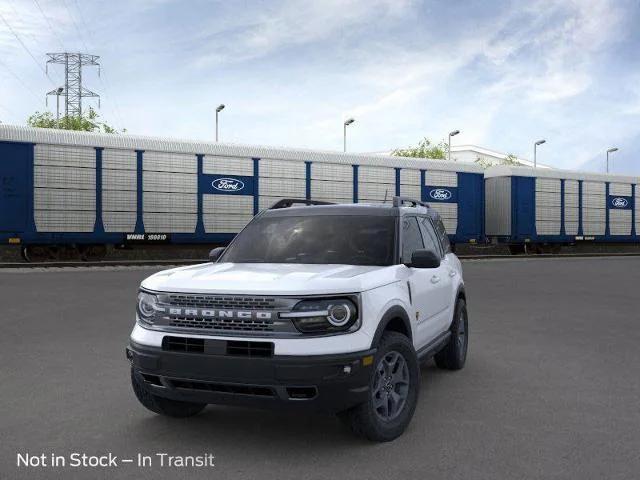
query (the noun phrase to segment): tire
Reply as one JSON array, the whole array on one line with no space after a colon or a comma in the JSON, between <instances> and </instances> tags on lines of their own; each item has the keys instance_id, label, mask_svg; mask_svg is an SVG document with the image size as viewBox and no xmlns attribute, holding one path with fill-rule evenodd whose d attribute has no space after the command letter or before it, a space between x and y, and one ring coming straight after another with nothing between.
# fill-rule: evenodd
<instances>
[{"instance_id":1,"label":"tire","mask_svg":"<svg viewBox=\"0 0 640 480\"><path fill-rule=\"evenodd\" d=\"M177 401L164 398L154 395L147 391L140 382L133 369L131 369L131 380L134 393L141 404L149 410L157 414L177 418L184 418L196 415L202 411L207 406L205 404Z\"/></svg>"},{"instance_id":2,"label":"tire","mask_svg":"<svg viewBox=\"0 0 640 480\"><path fill-rule=\"evenodd\" d=\"M451 336L445 347L434 356L435 363L440 369L455 370L459 370L463 368L466 361L468 345L468 318L465 299L459 298L457 302L454 317L450 328Z\"/></svg>"},{"instance_id":3,"label":"tire","mask_svg":"<svg viewBox=\"0 0 640 480\"><path fill-rule=\"evenodd\" d=\"M382 337L375 356L369 386L370 393L367 401L338 415L354 434L376 442L387 442L395 439L404 432L411 420L416 407L420 384L420 373L418 361L413 345L407 337L399 333L393 332L385 332ZM392 375L388 375L389 367L395 371Z\"/></svg>"}]
</instances>

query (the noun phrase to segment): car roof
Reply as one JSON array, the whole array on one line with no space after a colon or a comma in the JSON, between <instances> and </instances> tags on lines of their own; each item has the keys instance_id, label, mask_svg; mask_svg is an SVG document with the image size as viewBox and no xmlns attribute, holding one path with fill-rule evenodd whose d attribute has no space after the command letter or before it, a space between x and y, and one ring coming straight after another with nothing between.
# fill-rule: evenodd
<instances>
[{"instance_id":1,"label":"car roof","mask_svg":"<svg viewBox=\"0 0 640 480\"><path fill-rule=\"evenodd\" d=\"M262 212L263 216L273 217L296 216L387 216L395 217L406 214L418 214L434 216L437 218L438 214L434 209L422 206L412 207L403 206L401 207L395 207L390 203L360 203L330 204L303 206L293 206L285 208L281 208L269 209Z\"/></svg>"}]
</instances>

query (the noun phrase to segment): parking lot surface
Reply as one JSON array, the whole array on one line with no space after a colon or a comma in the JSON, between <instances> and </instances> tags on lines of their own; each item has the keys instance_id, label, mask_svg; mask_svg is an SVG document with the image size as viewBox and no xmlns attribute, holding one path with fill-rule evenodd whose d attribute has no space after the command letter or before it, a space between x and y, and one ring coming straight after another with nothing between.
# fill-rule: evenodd
<instances>
[{"instance_id":1,"label":"parking lot surface","mask_svg":"<svg viewBox=\"0 0 640 480\"><path fill-rule=\"evenodd\" d=\"M1 326L0 413L0 479L74 478L367 479L375 478L522 479L528 478L633 479L640 473L640 258L592 258L588 259L519 259L468 261L464 264L470 316L470 349L466 368L459 372L440 372L431 362L423 368L421 394L412 424L404 435L390 444L373 444L353 437L334 417L211 406L200 416L184 420L163 418L146 411L132 395L124 349L133 321L137 284L154 270L140 269L28 271L0 272ZM134 459L138 454L215 455L215 467L138 467L134 464L103 468L16 467L17 453L70 455L74 452Z\"/></svg>"}]
</instances>

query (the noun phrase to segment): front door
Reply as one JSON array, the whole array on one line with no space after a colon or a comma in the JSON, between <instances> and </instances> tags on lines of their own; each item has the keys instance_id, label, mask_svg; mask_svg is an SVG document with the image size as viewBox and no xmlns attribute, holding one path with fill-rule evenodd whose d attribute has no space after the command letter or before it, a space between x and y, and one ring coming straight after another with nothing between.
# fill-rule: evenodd
<instances>
[{"instance_id":1,"label":"front door","mask_svg":"<svg viewBox=\"0 0 640 480\"><path fill-rule=\"evenodd\" d=\"M437 268L417 268L409 267L410 274L408 279L412 294L412 301L415 311L416 339L415 345L418 350L441 333L441 321L447 311L450 298L449 292L451 283L446 266L442 265ZM413 251L424 248L435 249L429 239L423 240L416 216L403 217L402 232L402 263L409 263ZM433 250L439 255L439 250Z\"/></svg>"}]
</instances>

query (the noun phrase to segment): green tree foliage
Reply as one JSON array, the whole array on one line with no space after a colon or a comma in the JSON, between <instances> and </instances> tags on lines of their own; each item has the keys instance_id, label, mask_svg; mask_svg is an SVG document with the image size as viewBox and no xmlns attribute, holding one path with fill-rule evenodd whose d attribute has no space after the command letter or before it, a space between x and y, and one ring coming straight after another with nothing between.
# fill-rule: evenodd
<instances>
[{"instance_id":1,"label":"green tree foliage","mask_svg":"<svg viewBox=\"0 0 640 480\"><path fill-rule=\"evenodd\" d=\"M409 147L405 149L394 149L391 154L397 156L420 158L424 158L444 160L447 158L448 148L448 144L443 141L437 144L435 144L425 137L420 141L416 147Z\"/></svg>"},{"instance_id":2,"label":"green tree foliage","mask_svg":"<svg viewBox=\"0 0 640 480\"><path fill-rule=\"evenodd\" d=\"M108 133L120 133L115 128L100 120L99 115L93 108L89 108L89 110L80 117L68 116L64 116L57 120L51 112L36 112L28 118L27 123L30 127L47 128ZM125 128L121 133L126 133Z\"/></svg>"},{"instance_id":3,"label":"green tree foliage","mask_svg":"<svg viewBox=\"0 0 640 480\"><path fill-rule=\"evenodd\" d=\"M516 166L523 165L517 159L517 157L513 154L508 154L505 158L499 161L494 161L489 159L478 157L475 162L475 163L479 165L485 169L497 165L501 165Z\"/></svg>"}]
</instances>

